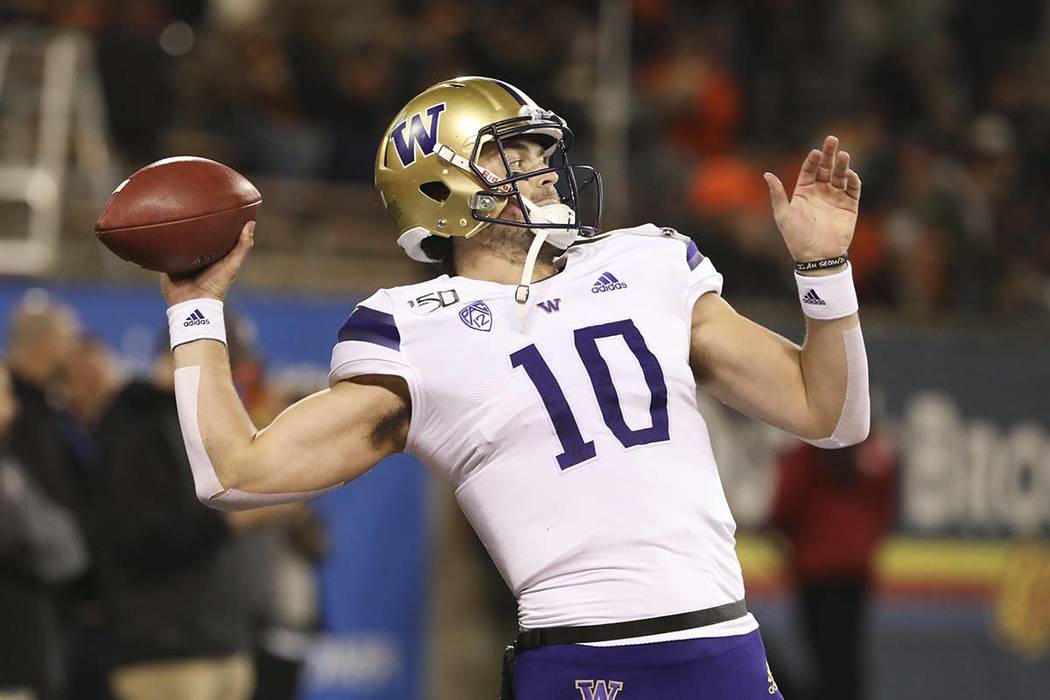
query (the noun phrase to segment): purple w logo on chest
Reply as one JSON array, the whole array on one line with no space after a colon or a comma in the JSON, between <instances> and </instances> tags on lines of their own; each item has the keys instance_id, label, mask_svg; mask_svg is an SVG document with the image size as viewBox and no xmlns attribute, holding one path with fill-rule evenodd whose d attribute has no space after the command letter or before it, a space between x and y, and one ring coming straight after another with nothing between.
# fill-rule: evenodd
<instances>
[{"instance_id":1,"label":"purple w logo on chest","mask_svg":"<svg viewBox=\"0 0 1050 700\"><path fill-rule=\"evenodd\" d=\"M623 682L619 681L610 681L576 680L575 687L580 692L582 700L617 700L617 697L624 686Z\"/></svg>"},{"instance_id":2,"label":"purple w logo on chest","mask_svg":"<svg viewBox=\"0 0 1050 700\"><path fill-rule=\"evenodd\" d=\"M555 299L549 300L538 303L538 306L544 310L548 314L556 312L560 310L560 305L561 299L557 298Z\"/></svg>"}]
</instances>

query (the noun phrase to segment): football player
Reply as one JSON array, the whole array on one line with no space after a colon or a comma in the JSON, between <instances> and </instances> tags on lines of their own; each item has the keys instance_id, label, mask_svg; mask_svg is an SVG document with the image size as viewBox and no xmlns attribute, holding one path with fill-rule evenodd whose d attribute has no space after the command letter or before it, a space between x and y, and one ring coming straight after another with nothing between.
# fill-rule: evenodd
<instances>
[{"instance_id":1,"label":"football player","mask_svg":"<svg viewBox=\"0 0 1050 700\"><path fill-rule=\"evenodd\" d=\"M354 479L389 454L407 451L444 477L519 602L521 632L509 656L504 694L520 699L780 698L767 664L756 621L746 608L730 513L696 401L697 385L736 409L827 449L854 444L868 435L869 405L866 356L846 253L853 235L862 183L833 135L806 156L791 199L776 176L766 174L775 218L795 267L807 332L802 348L737 314L721 297L722 275L689 238L654 225L600 232L600 181L593 169L568 162L572 134L564 121L501 80L466 76L439 83L412 99L394 119L378 148L375 183L409 257L441 264L447 272L420 284L379 290L351 312L333 349L329 389L293 405L265 429L252 425L235 392L223 343L222 299L251 247L254 224L248 223L234 252L190 279L163 279L175 357L178 412L200 499L213 507L237 509L305 498Z\"/></svg>"}]
</instances>

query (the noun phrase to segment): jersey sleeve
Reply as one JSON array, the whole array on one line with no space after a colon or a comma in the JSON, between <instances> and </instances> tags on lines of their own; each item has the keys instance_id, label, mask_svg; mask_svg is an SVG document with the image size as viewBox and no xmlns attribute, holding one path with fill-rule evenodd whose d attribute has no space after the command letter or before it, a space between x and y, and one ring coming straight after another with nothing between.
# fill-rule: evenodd
<instances>
[{"instance_id":1,"label":"jersey sleeve","mask_svg":"<svg viewBox=\"0 0 1050 700\"><path fill-rule=\"evenodd\" d=\"M410 386L414 386L414 373L401 349L401 334L395 319L393 304L388 294L382 289L356 306L339 330L337 342L333 349L329 377L330 385L352 377L370 374L394 375L403 377Z\"/></svg>"},{"instance_id":2,"label":"jersey sleeve","mask_svg":"<svg viewBox=\"0 0 1050 700\"><path fill-rule=\"evenodd\" d=\"M687 304L686 308L691 312L693 305L702 295L711 292L721 295L723 283L723 277L717 270L711 260L702 254L694 241L688 239L685 251L685 262L688 269L686 299Z\"/></svg>"}]
</instances>

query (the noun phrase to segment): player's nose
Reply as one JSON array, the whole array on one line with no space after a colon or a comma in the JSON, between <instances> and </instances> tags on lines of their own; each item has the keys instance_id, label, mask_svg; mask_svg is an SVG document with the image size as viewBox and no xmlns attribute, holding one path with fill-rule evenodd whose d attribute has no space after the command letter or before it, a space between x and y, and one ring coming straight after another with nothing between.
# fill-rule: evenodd
<instances>
[{"instance_id":1,"label":"player's nose","mask_svg":"<svg viewBox=\"0 0 1050 700\"><path fill-rule=\"evenodd\" d=\"M544 189L549 189L553 191L559 180L558 173L555 171L549 171L538 175L535 179L537 185Z\"/></svg>"}]
</instances>

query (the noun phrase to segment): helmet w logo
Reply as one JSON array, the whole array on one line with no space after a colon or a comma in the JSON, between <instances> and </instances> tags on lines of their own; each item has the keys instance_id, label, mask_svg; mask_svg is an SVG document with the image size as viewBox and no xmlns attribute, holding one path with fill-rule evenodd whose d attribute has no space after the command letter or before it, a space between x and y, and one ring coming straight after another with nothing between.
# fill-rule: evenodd
<instances>
[{"instance_id":1,"label":"helmet w logo","mask_svg":"<svg viewBox=\"0 0 1050 700\"><path fill-rule=\"evenodd\" d=\"M577 680L575 684L576 689L580 692L582 700L617 700L617 697L624 686L623 682L619 681L607 681Z\"/></svg>"},{"instance_id":2,"label":"helmet w logo","mask_svg":"<svg viewBox=\"0 0 1050 700\"><path fill-rule=\"evenodd\" d=\"M401 162L405 168L416 161L416 144L424 157L433 153L436 147L440 116L447 106L443 102L426 109L426 115L429 119L429 125L425 127L423 114L417 113L396 125L392 131L391 136ZM406 138L406 128L408 133Z\"/></svg>"}]
</instances>

